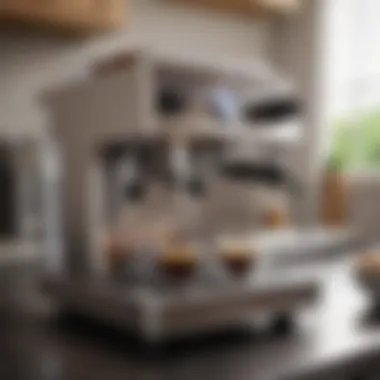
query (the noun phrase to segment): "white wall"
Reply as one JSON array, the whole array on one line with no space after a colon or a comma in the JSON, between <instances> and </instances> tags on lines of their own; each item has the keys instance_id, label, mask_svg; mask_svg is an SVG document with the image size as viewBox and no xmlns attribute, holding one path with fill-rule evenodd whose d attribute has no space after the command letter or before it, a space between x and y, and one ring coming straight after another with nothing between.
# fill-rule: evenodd
<instances>
[{"instance_id":1,"label":"white wall","mask_svg":"<svg viewBox=\"0 0 380 380\"><path fill-rule=\"evenodd\" d=\"M296 213L304 225L318 223L318 203L320 187L320 175L323 162L322 151L324 136L323 134L328 117L327 86L328 79L326 70L327 62L326 57L327 53L326 34L328 33L326 11L329 1L335 0L308 0L303 2L303 10L289 21L278 22L272 29L272 44L273 58L277 65L294 80L298 89L304 110L304 132L302 141L297 150L292 153L292 166L296 174L302 183L304 192L296 201Z\"/></svg>"},{"instance_id":2,"label":"white wall","mask_svg":"<svg viewBox=\"0 0 380 380\"><path fill-rule=\"evenodd\" d=\"M109 35L82 40L72 40L61 38L9 34L0 36L0 129L9 128L18 130L39 127L42 116L36 105L38 92L58 81L83 75L88 64L96 57L118 48L137 45L152 46L171 51L201 54L205 52L218 55L222 54L246 58L264 57L268 55L269 39L269 27L265 23L250 19L209 12L201 12L179 6L173 6L173 2L169 5L160 0L130 0L130 21L124 31Z\"/></svg>"},{"instance_id":3,"label":"white wall","mask_svg":"<svg viewBox=\"0 0 380 380\"><path fill-rule=\"evenodd\" d=\"M380 11L380 2L376 0L331 0L329 12L330 31L329 46L330 84L329 98L331 118L337 118L346 117L378 106L380 97L380 45L377 40L380 30L380 25L378 21L378 15Z\"/></svg>"},{"instance_id":4,"label":"white wall","mask_svg":"<svg viewBox=\"0 0 380 380\"><path fill-rule=\"evenodd\" d=\"M338 118L354 116L375 106L379 107L380 99L380 45L377 37L380 30L378 19L380 4L379 0L330 0L329 27L331 34L328 41L329 49L329 95L328 100L329 106L329 122L325 131L330 143L332 138L331 125ZM380 177L378 172L355 172L348 175L349 201L349 217L351 225L360 232L363 237L371 241L379 241L380 231Z\"/></svg>"}]
</instances>

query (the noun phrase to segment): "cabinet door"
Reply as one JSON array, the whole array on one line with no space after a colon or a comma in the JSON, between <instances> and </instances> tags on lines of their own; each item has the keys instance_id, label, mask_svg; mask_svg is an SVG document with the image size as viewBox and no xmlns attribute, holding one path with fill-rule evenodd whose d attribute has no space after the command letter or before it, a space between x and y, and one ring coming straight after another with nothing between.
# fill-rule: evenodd
<instances>
[{"instance_id":1,"label":"cabinet door","mask_svg":"<svg viewBox=\"0 0 380 380\"><path fill-rule=\"evenodd\" d=\"M125 10L123 6L125 2L124 0L3 0L2 10L3 16L22 21L45 24L54 26L83 29L91 29L113 27L118 26L122 24Z\"/></svg>"},{"instance_id":2,"label":"cabinet door","mask_svg":"<svg viewBox=\"0 0 380 380\"><path fill-rule=\"evenodd\" d=\"M95 26L107 28L116 28L124 24L126 13L126 0L86 0L86 6L88 18L86 21Z\"/></svg>"},{"instance_id":3,"label":"cabinet door","mask_svg":"<svg viewBox=\"0 0 380 380\"><path fill-rule=\"evenodd\" d=\"M85 6L89 0L14 0L8 1L5 2L5 10L9 16L26 20L46 20L59 21L63 19L66 19L70 16L78 17L79 14L84 12L86 7Z\"/></svg>"}]
</instances>

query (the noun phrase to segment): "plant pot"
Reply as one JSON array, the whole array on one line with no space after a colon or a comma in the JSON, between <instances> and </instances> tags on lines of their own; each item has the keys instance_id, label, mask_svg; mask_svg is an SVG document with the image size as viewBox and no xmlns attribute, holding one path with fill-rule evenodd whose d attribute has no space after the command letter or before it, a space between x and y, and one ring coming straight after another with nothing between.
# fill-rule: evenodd
<instances>
[{"instance_id":1,"label":"plant pot","mask_svg":"<svg viewBox=\"0 0 380 380\"><path fill-rule=\"evenodd\" d=\"M346 176L343 172L335 171L330 171L325 173L322 184L321 205L321 218L324 225L338 227L347 224L348 218L348 209L347 205L348 201L348 188Z\"/></svg>"}]
</instances>

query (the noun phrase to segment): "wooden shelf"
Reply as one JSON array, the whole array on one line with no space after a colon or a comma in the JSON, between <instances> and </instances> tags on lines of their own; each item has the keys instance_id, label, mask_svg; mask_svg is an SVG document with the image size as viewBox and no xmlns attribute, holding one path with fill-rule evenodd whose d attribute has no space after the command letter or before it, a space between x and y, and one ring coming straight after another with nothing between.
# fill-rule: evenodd
<instances>
[{"instance_id":1,"label":"wooden shelf","mask_svg":"<svg viewBox=\"0 0 380 380\"><path fill-rule=\"evenodd\" d=\"M0 7L0 20L1 24L27 25L59 30L63 31L83 33L113 29L121 27L124 23L126 14L125 0L51 0L47 1L43 0L4 0Z\"/></svg>"}]
</instances>

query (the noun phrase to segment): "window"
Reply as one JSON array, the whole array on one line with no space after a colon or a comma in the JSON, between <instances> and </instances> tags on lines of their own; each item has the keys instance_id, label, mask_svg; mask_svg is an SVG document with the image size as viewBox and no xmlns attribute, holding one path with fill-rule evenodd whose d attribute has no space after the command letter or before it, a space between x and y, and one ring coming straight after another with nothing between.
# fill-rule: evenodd
<instances>
[{"instance_id":1,"label":"window","mask_svg":"<svg viewBox=\"0 0 380 380\"><path fill-rule=\"evenodd\" d=\"M333 136L331 148L331 164L345 170L357 170L380 169L380 27L379 17L380 13L380 0L331 0L331 39L329 59L330 81L329 101L330 111L333 127Z\"/></svg>"}]
</instances>

